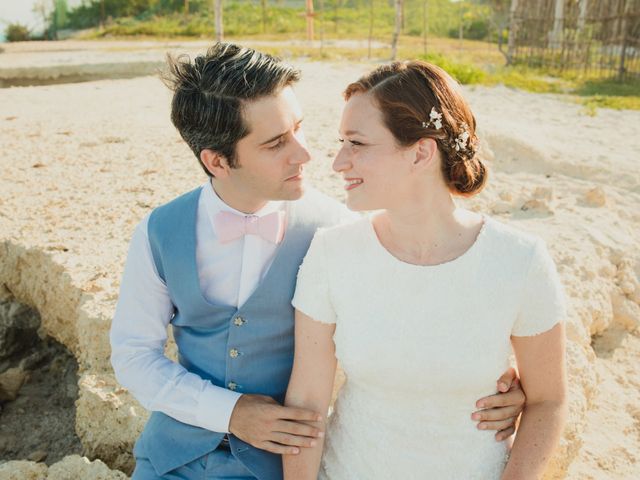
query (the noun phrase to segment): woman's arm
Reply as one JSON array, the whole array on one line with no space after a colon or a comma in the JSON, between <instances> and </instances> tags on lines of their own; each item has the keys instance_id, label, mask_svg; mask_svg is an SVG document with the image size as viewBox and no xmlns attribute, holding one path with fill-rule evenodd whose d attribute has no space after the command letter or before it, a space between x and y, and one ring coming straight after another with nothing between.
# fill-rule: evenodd
<instances>
[{"instance_id":1,"label":"woman's arm","mask_svg":"<svg viewBox=\"0 0 640 480\"><path fill-rule=\"evenodd\" d=\"M538 335L522 337L512 336L512 342L523 388L526 393L527 400L509 460L501 480L523 480L540 478L558 443L565 423L567 403L566 394L565 347L564 323L558 323L551 329Z\"/></svg>"},{"instance_id":2,"label":"woman's arm","mask_svg":"<svg viewBox=\"0 0 640 480\"><path fill-rule=\"evenodd\" d=\"M336 369L335 345L333 339L335 324L320 323L296 309L295 320L295 352L293 369L285 400L285 406L301 407L326 414L323 421L313 424L324 432ZM319 468L323 445L322 437L315 445L309 448L301 448L299 455L283 455L284 480L316 480Z\"/></svg>"}]
</instances>

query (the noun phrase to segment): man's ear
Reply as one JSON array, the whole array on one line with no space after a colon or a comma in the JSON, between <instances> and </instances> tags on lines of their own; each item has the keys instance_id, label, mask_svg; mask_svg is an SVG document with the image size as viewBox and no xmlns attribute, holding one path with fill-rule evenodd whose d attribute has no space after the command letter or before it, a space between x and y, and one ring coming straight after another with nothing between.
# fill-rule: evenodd
<instances>
[{"instance_id":1,"label":"man's ear","mask_svg":"<svg viewBox=\"0 0 640 480\"><path fill-rule=\"evenodd\" d=\"M426 168L433 164L436 157L437 149L437 144L435 140L431 138L423 138L417 142L417 147L413 164L414 168Z\"/></svg>"},{"instance_id":2,"label":"man's ear","mask_svg":"<svg viewBox=\"0 0 640 480\"><path fill-rule=\"evenodd\" d=\"M200 153L200 158L202 163L212 176L218 179L225 178L229 176L230 167L226 158L226 157L215 151L210 149L203 149Z\"/></svg>"}]
</instances>

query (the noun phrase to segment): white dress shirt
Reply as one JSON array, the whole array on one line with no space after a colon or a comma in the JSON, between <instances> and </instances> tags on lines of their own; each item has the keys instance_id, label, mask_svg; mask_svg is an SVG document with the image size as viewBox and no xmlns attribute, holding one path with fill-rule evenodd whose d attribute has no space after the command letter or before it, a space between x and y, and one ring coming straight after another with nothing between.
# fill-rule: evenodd
<instances>
[{"instance_id":1,"label":"white dress shirt","mask_svg":"<svg viewBox=\"0 0 640 480\"><path fill-rule=\"evenodd\" d=\"M231 414L241 394L214 385L164 356L164 347L167 340L167 327L172 317L174 308L166 285L158 275L150 248L147 230L149 215L136 227L131 242L120 288L120 294L112 324L110 336L112 351L111 360L117 379L148 410L162 412L182 422L215 431L228 433ZM205 298L212 303L241 307L252 294L269 269L278 246L255 235L248 235L238 240L225 244L219 243L212 218L220 211L228 211L241 215L246 215L229 207L216 195L209 181L202 188L199 199L196 223L196 260L200 287ZM254 214L260 217L275 211L286 209L286 202L271 202Z\"/></svg>"}]
</instances>

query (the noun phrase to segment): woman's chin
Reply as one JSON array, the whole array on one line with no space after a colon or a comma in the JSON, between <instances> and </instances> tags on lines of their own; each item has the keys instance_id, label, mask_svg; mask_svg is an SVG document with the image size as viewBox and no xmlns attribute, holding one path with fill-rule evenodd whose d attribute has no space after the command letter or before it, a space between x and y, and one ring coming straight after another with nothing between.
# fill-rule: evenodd
<instances>
[{"instance_id":1,"label":"woman's chin","mask_svg":"<svg viewBox=\"0 0 640 480\"><path fill-rule=\"evenodd\" d=\"M346 200L346 206L351 210L356 212L365 211L375 210L378 208L365 202L356 200L348 196Z\"/></svg>"}]
</instances>

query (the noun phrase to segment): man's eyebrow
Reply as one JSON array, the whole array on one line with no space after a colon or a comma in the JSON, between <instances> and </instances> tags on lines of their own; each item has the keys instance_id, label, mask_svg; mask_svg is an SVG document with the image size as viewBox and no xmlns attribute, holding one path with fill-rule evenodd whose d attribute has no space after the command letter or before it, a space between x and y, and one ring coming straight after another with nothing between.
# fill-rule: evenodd
<instances>
[{"instance_id":1,"label":"man's eyebrow","mask_svg":"<svg viewBox=\"0 0 640 480\"><path fill-rule=\"evenodd\" d=\"M262 146L272 142L287 134L288 130L284 132L276 135L265 141L259 144L261 145L258 146ZM300 124L303 120L303 118L300 118L300 119L296 121L296 126Z\"/></svg>"}]
</instances>

